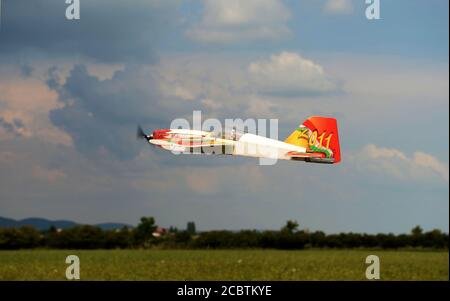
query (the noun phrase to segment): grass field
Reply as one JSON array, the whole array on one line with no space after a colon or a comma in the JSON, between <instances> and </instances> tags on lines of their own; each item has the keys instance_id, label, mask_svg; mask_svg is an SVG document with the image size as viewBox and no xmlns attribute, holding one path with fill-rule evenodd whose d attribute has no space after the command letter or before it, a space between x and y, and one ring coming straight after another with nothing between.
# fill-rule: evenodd
<instances>
[{"instance_id":1,"label":"grass field","mask_svg":"<svg viewBox=\"0 0 450 301\"><path fill-rule=\"evenodd\" d=\"M82 250L23 250L21 251L0 251L0 280L65 280L66 256L73 254L80 258L81 280L365 280L365 257L372 254L379 256L381 264L381 280L449 280L449 252L441 252L423 251L341 250L314 250L292 251L268 250L96 250L90 251Z\"/></svg>"}]
</instances>

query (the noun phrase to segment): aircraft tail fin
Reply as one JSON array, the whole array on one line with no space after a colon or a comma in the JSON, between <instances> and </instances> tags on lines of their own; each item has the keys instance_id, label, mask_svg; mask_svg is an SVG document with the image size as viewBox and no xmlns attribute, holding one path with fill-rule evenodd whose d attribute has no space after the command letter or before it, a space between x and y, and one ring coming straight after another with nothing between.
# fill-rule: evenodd
<instances>
[{"instance_id":1,"label":"aircraft tail fin","mask_svg":"<svg viewBox=\"0 0 450 301\"><path fill-rule=\"evenodd\" d=\"M337 120L334 118L315 116L310 117L300 125L288 136L284 142L290 144L302 147L304 147L311 156L309 161L314 162L327 161L327 163L337 163L341 161L339 140L338 133Z\"/></svg>"}]
</instances>

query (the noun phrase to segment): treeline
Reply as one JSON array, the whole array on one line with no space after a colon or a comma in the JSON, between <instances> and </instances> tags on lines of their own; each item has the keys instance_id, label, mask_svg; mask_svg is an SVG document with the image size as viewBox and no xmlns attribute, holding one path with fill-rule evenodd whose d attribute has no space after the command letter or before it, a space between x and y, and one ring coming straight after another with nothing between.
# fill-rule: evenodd
<instances>
[{"instance_id":1,"label":"treeline","mask_svg":"<svg viewBox=\"0 0 450 301\"><path fill-rule=\"evenodd\" d=\"M327 234L321 231L310 232L305 230L298 230L298 224L294 221L288 221L284 227L277 231L267 231L243 230L238 232L226 231L208 231L199 233L195 233L195 224L190 222L186 230L180 231L172 226L169 230L159 231L152 217L143 217L137 227L112 230L103 230L97 227L87 225L61 230L53 227L46 231L38 231L32 227L10 228L0 228L0 249L52 248L59 249L102 249L151 248L155 247L164 248L197 248L201 249L248 248L293 249L318 248L381 248L385 249L414 248L448 249L449 238L448 234L436 229L425 233L418 225L408 234L365 234L353 233Z\"/></svg>"}]
</instances>

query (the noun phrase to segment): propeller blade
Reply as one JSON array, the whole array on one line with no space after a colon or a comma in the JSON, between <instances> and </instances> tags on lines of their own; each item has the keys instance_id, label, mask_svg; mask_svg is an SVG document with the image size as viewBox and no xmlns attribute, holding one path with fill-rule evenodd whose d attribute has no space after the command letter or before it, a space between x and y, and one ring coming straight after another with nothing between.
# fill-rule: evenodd
<instances>
[{"instance_id":1,"label":"propeller blade","mask_svg":"<svg viewBox=\"0 0 450 301\"><path fill-rule=\"evenodd\" d=\"M137 126L137 131L136 135L137 139L144 139L148 140L152 137L150 136L145 134L145 133L140 125Z\"/></svg>"}]
</instances>

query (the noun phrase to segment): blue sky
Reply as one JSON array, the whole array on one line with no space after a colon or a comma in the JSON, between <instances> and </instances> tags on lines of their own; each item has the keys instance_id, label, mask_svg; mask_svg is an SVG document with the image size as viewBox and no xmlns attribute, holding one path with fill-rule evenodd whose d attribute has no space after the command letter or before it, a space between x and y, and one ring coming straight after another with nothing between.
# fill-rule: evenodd
<instances>
[{"instance_id":1,"label":"blue sky","mask_svg":"<svg viewBox=\"0 0 450 301\"><path fill-rule=\"evenodd\" d=\"M375 22L368 22L365 16L366 5L364 1L352 1L352 12L327 12L325 8L327 0L318 1L285 1L285 6L289 9L291 16L287 21L289 28L293 34L293 38L280 40L275 43L268 43L264 41L245 43L245 47L240 44L204 44L192 43L183 35L183 31L174 31L158 46L163 51L180 52L203 51L211 49L219 52L231 50L240 51L270 52L282 49L297 50L313 55L317 53L341 52L345 53L379 55L399 55L406 57L428 59L435 61L448 61L448 4L444 1L434 0L430 2L422 1L381 1L381 19ZM196 24L202 12L202 1L184 1L178 11L186 24ZM184 24L179 27L183 28Z\"/></svg>"},{"instance_id":2,"label":"blue sky","mask_svg":"<svg viewBox=\"0 0 450 301\"><path fill-rule=\"evenodd\" d=\"M81 1L81 20L69 21L64 18L66 3L58 0L3 0L0 44L0 215L15 218L38 216L54 219L69 219L89 223L116 221L135 224L142 215L154 216L159 225L184 227L192 219L199 229L278 229L288 219L296 219L302 228L332 232L406 232L416 225L448 231L449 164L448 1L381 1L381 20L366 20L364 0L277 1L263 0L172 1L138 0L128 3L107 0ZM332 115L338 119L343 160L338 166L325 166L280 162L273 166L259 166L256 160L244 158L173 156L134 140L136 124L140 123L147 129L166 128L174 118L191 118L193 110L201 110L205 118L279 118L279 136L282 140L302 121L312 114Z\"/></svg>"}]
</instances>

